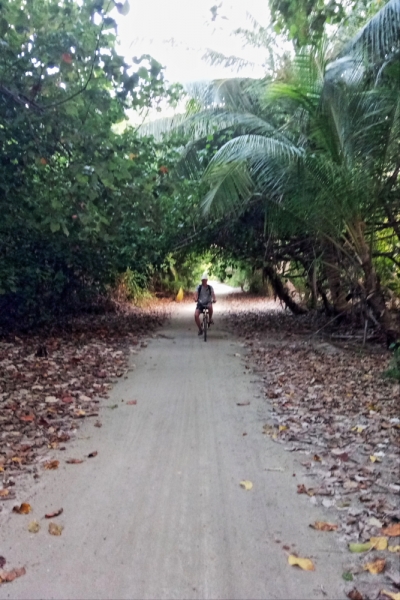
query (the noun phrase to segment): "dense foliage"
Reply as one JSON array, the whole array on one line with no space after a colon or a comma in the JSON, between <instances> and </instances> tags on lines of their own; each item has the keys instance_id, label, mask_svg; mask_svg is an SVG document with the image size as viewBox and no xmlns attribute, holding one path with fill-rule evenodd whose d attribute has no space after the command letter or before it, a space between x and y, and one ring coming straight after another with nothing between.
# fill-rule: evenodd
<instances>
[{"instance_id":1,"label":"dense foliage","mask_svg":"<svg viewBox=\"0 0 400 600\"><path fill-rule=\"evenodd\" d=\"M400 293L400 220L399 147L400 1L390 0L370 19L379 4L299 2L271 2L274 30L288 33L298 49L294 58L279 49L277 33L252 21L253 30L241 29L236 33L266 53L264 80L235 79L192 86L186 114L136 129L127 124L127 112L140 112L180 98L181 88L165 84L161 64L147 54L128 62L115 51L116 27L113 10L126 14L130 6L110 0L88 0L81 4L71 0L18 0L0 5L0 142L2 151L0 162L0 325L37 324L52 316L94 305L92 300L119 283L133 297L152 280L172 290L189 284L202 255L223 278L234 264L249 278L268 279L276 294L296 313L322 305L327 313L339 318L350 315L383 328L391 342L400 330L392 313ZM337 26L341 34L330 40L329 26ZM290 293L290 279L302 296Z\"/></svg>"},{"instance_id":2,"label":"dense foliage","mask_svg":"<svg viewBox=\"0 0 400 600\"><path fill-rule=\"evenodd\" d=\"M135 58L130 66L115 50L116 26L109 13L115 8L113 0L96 0L79 3L72 0L17 0L1 3L0 32L0 211L0 319L5 325L16 319L37 323L51 315L82 307L128 268L144 281L153 267L163 263L171 245L170 238L175 229L191 218L187 213L183 216L180 207L193 183L171 184L169 172L176 159L174 144L157 144L149 138L139 137L134 129L127 127L119 134L113 125L124 120L127 109L139 111L179 97L179 88L166 86L163 78L161 65L148 55ZM126 12L127 4L116 4L119 11Z\"/></svg>"},{"instance_id":3,"label":"dense foliage","mask_svg":"<svg viewBox=\"0 0 400 600\"><path fill-rule=\"evenodd\" d=\"M296 305L282 280L290 276L306 288L309 307L316 307L320 298L327 312L341 318L356 314L362 321L381 326L390 342L398 337L399 325L389 306L395 306L400 291L399 220L400 211L399 150L400 130L398 85L400 69L400 43L399 36L400 2L392 0L343 48L335 60L335 46L327 40L300 49L285 70L261 80L236 80L215 83L196 97L199 108L196 115L189 115L180 126L194 137L183 158L189 172L198 173L209 186L203 205L217 220L212 242L236 259L249 261L255 269L261 269L274 286L275 292L294 312L303 312L306 307ZM211 139L218 145L215 152L205 167L201 156L202 140ZM209 101L214 88L215 101Z\"/></svg>"}]
</instances>

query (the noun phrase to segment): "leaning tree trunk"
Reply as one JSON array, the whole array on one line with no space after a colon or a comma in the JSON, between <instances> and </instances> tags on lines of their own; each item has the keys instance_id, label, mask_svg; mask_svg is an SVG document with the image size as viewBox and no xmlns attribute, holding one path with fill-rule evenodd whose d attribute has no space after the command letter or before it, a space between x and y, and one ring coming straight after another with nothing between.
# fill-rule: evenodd
<instances>
[{"instance_id":1,"label":"leaning tree trunk","mask_svg":"<svg viewBox=\"0 0 400 600\"><path fill-rule=\"evenodd\" d=\"M264 276L269 279L276 295L295 315L304 314L308 312L305 308L296 303L291 296L289 292L283 284L273 265L271 264L266 264L263 268Z\"/></svg>"},{"instance_id":2,"label":"leaning tree trunk","mask_svg":"<svg viewBox=\"0 0 400 600\"><path fill-rule=\"evenodd\" d=\"M390 314L386 306L385 300L375 268L373 264L371 249L367 243L364 236L365 225L362 221L358 221L353 225L352 230L364 275L364 282L363 282L366 301L368 305L371 309L375 317L386 334L388 345L400 337L400 332L396 331L392 326Z\"/></svg>"}]
</instances>

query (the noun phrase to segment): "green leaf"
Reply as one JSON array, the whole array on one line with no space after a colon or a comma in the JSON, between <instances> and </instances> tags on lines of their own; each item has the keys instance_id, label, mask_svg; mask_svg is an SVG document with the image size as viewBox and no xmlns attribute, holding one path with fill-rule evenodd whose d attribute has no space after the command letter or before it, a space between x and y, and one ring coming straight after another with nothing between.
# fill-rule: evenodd
<instances>
[{"instance_id":1,"label":"green leaf","mask_svg":"<svg viewBox=\"0 0 400 600\"><path fill-rule=\"evenodd\" d=\"M50 229L52 233L54 233L60 230L60 223L52 222L50 224Z\"/></svg>"},{"instance_id":2,"label":"green leaf","mask_svg":"<svg viewBox=\"0 0 400 600\"><path fill-rule=\"evenodd\" d=\"M6 33L8 29L8 23L6 19L2 18L0 20L0 37L3 37Z\"/></svg>"},{"instance_id":3,"label":"green leaf","mask_svg":"<svg viewBox=\"0 0 400 600\"><path fill-rule=\"evenodd\" d=\"M371 549L371 545L370 541L365 543L351 543L349 544L349 548L350 552L356 553L360 553L365 552Z\"/></svg>"},{"instance_id":4,"label":"green leaf","mask_svg":"<svg viewBox=\"0 0 400 600\"><path fill-rule=\"evenodd\" d=\"M146 80L149 79L149 75L148 71L146 67L140 67L138 71L138 74L141 78Z\"/></svg>"},{"instance_id":5,"label":"green leaf","mask_svg":"<svg viewBox=\"0 0 400 600\"><path fill-rule=\"evenodd\" d=\"M348 572L344 572L342 575L342 578L346 581L353 581L353 577L352 573Z\"/></svg>"},{"instance_id":6,"label":"green leaf","mask_svg":"<svg viewBox=\"0 0 400 600\"><path fill-rule=\"evenodd\" d=\"M121 15L125 16L129 13L130 9L130 6L128 0L124 0L126 1L122 4L123 3L118 3L117 2L116 7L118 11Z\"/></svg>"}]
</instances>

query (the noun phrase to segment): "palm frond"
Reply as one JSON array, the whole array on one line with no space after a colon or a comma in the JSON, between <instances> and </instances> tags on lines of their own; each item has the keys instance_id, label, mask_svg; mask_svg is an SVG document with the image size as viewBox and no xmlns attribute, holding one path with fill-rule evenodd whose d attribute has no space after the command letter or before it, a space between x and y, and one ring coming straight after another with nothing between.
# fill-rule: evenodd
<instances>
[{"instance_id":1,"label":"palm frond","mask_svg":"<svg viewBox=\"0 0 400 600\"><path fill-rule=\"evenodd\" d=\"M238 56L232 55L227 56L222 53L215 51L211 49L207 49L202 58L205 61L212 66L218 65L218 66L222 65L226 68L230 68L234 67L237 72L245 68L253 68L257 65L253 62Z\"/></svg>"},{"instance_id":2,"label":"palm frond","mask_svg":"<svg viewBox=\"0 0 400 600\"><path fill-rule=\"evenodd\" d=\"M221 164L217 170L210 170L206 179L211 188L204 198L202 205L204 212L209 212L212 206L214 214L225 214L228 212L239 212L247 203L254 189L254 184L244 161L231 161L233 162Z\"/></svg>"},{"instance_id":3,"label":"palm frond","mask_svg":"<svg viewBox=\"0 0 400 600\"><path fill-rule=\"evenodd\" d=\"M218 165L235 161L251 160L261 152L272 157L276 156L287 160L291 160L297 158L301 158L304 154L302 150L292 143L282 141L271 137L267 137L259 135L242 135L231 140L222 146L210 162L209 166L206 171L205 176Z\"/></svg>"},{"instance_id":4,"label":"palm frond","mask_svg":"<svg viewBox=\"0 0 400 600\"><path fill-rule=\"evenodd\" d=\"M347 43L339 54L338 58L342 58L349 55L353 56L371 65L381 64L400 54L400 0L390 0L361 30L358 34Z\"/></svg>"}]
</instances>

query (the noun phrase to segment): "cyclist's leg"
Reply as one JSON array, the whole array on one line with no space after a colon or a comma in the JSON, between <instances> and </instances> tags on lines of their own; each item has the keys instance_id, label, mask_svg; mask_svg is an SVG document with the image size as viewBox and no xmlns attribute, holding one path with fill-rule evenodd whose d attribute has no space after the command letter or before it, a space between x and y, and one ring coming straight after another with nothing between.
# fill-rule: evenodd
<instances>
[{"instance_id":1,"label":"cyclist's leg","mask_svg":"<svg viewBox=\"0 0 400 600\"><path fill-rule=\"evenodd\" d=\"M213 314L213 305L211 302L208 306L209 314L209 323L213 323L213 318L212 320Z\"/></svg>"},{"instance_id":2,"label":"cyclist's leg","mask_svg":"<svg viewBox=\"0 0 400 600\"><path fill-rule=\"evenodd\" d=\"M200 333L202 329L201 321L200 320L200 316L201 312L199 308L197 307L196 306L195 315L195 321L199 331Z\"/></svg>"}]
</instances>

